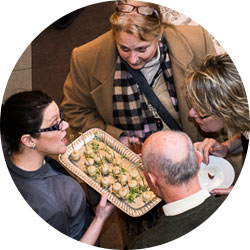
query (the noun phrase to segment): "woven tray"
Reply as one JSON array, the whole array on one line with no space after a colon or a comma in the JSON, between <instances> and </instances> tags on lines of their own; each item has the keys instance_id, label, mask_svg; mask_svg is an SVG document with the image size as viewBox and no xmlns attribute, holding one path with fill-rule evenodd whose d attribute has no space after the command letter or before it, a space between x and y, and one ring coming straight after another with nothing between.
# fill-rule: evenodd
<instances>
[{"instance_id":1,"label":"woven tray","mask_svg":"<svg viewBox=\"0 0 250 250\"><path fill-rule=\"evenodd\" d=\"M79 178L85 182L99 193L101 193L104 191L108 192L108 200L114 204L117 207L127 214L133 217L137 217L141 216L149 211L162 200L155 196L149 201L145 202L140 196L134 199L134 202L129 201L127 198L123 199L118 195L110 190L110 188L104 188L95 180L87 173L85 164L86 160L83 154L85 147L93 141L100 140L100 143L103 144L117 156L122 157L127 160L125 164L137 169L141 177L144 177L142 169L141 158L118 141L108 134L100 129L95 128L91 129L80 136L67 146L67 149L65 153L59 155L59 160L68 170L74 174ZM80 160L76 161L71 160L70 156L73 151L79 151L81 156Z\"/></svg>"}]
</instances>

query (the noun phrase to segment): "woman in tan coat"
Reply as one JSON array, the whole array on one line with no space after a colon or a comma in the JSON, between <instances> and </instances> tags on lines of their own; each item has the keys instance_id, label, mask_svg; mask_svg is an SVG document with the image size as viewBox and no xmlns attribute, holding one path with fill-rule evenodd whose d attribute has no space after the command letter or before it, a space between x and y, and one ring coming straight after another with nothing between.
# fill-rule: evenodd
<instances>
[{"instance_id":1,"label":"woman in tan coat","mask_svg":"<svg viewBox=\"0 0 250 250\"><path fill-rule=\"evenodd\" d=\"M126 1L118 1L116 10L110 18L112 30L102 35L93 41L74 49L72 54L70 71L64 85L64 98L61 106L65 115L65 119L69 122L71 129L74 133L82 132L95 127L102 129L127 145L129 137L134 136L143 141L151 134L161 129L174 129L159 114L157 109L153 108L149 101L142 92L140 82L133 78L128 69L138 71L144 76L151 88L176 123L195 141L202 139L193 123L188 120L188 109L185 99L185 91L183 87L183 81L186 74L206 55L214 52L213 44L207 32L199 26L182 26L176 27L165 22L159 6L154 4L128 0Z\"/></svg>"}]
</instances>

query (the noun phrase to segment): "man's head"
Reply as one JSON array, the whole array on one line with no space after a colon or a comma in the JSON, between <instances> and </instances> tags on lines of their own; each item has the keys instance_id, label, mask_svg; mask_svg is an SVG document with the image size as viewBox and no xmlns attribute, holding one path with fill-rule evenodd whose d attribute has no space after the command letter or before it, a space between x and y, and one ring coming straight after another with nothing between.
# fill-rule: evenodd
<instances>
[{"instance_id":1,"label":"man's head","mask_svg":"<svg viewBox=\"0 0 250 250\"><path fill-rule=\"evenodd\" d=\"M179 187L183 186L188 185L195 179L197 183L197 175L201 159L199 154L197 158L197 152L195 152L191 139L184 133L175 131L162 131L154 134L149 137L145 142L143 146L142 153L142 157L145 175L146 178L151 188L159 197L163 198L159 189L163 186Z\"/></svg>"}]
</instances>

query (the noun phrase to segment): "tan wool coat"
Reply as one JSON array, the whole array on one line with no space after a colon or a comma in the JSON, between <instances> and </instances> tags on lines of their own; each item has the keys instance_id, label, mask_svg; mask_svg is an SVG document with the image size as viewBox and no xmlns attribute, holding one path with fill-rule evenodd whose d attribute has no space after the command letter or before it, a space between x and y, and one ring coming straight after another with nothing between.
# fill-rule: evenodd
<instances>
[{"instance_id":1,"label":"tan wool coat","mask_svg":"<svg viewBox=\"0 0 250 250\"><path fill-rule=\"evenodd\" d=\"M113 110L112 103L114 75L117 56L117 52L112 31L109 31L96 39L73 50L71 60L70 71L65 82L63 90L64 98L61 107L64 113L66 121L68 121L73 132L84 132L91 128L99 128L104 130L116 138L118 138L123 131L113 126ZM206 31L201 26L169 26L164 32L168 45L172 69L177 95L180 115L183 131L187 133L194 142L202 138L193 122L189 120L188 115L189 108L186 103L185 96L184 79L187 73L203 58L208 54L213 54L215 51L211 39Z\"/></svg>"}]
</instances>

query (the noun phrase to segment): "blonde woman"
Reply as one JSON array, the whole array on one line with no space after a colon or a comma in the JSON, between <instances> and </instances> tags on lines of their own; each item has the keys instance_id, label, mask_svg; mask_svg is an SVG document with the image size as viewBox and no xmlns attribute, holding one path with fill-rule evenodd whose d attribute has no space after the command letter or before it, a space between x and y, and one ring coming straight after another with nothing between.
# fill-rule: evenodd
<instances>
[{"instance_id":1,"label":"blonde woman","mask_svg":"<svg viewBox=\"0 0 250 250\"><path fill-rule=\"evenodd\" d=\"M151 134L161 129L166 130L172 128L170 123L178 124L196 142L200 137L198 131L188 119L188 110L182 88L185 74L203 57L208 53L214 53L214 48L208 33L199 26L189 26L175 27L167 23L160 10L160 6L151 3L128 0L123 1L116 1L116 10L110 18L112 29L96 39L73 50L71 61L71 69L64 85L64 98L61 106L72 131L76 132L85 131L94 127L101 128L128 146L130 136L143 141ZM138 80L130 74L130 70L137 71L145 79L150 91L154 93L173 119L167 120L160 115L158 110L152 106L150 98L146 97Z\"/></svg>"},{"instance_id":2,"label":"blonde woman","mask_svg":"<svg viewBox=\"0 0 250 250\"><path fill-rule=\"evenodd\" d=\"M210 55L198 66L195 69L185 80L187 89L187 100L192 108L190 109L189 114L204 132L218 132L224 130L230 139L221 143L211 138L206 138L204 141L195 143L195 147L203 154L203 160L207 165L209 162L209 154L221 157L224 157L231 154L243 151L246 153L248 142L248 137L250 125L249 107L245 90L242 81L236 68L228 54L224 54L220 55Z\"/></svg>"}]
</instances>

